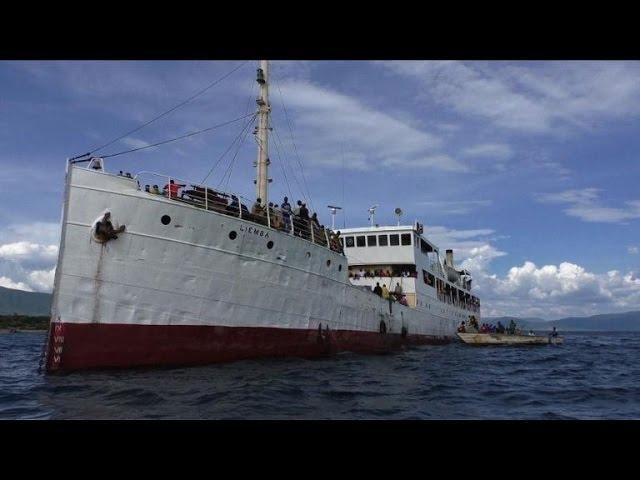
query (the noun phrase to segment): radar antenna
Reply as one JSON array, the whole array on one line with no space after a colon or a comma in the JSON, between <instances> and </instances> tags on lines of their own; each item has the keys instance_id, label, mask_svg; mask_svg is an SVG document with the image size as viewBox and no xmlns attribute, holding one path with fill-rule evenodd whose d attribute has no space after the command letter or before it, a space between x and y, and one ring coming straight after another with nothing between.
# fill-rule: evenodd
<instances>
[{"instance_id":1,"label":"radar antenna","mask_svg":"<svg viewBox=\"0 0 640 480\"><path fill-rule=\"evenodd\" d=\"M374 226L375 210L380 206L376 204L376 205L371 206L368 210L369 214L369 218L372 227Z\"/></svg>"},{"instance_id":2,"label":"radar antenna","mask_svg":"<svg viewBox=\"0 0 640 480\"><path fill-rule=\"evenodd\" d=\"M331 229L334 230L335 230L335 218L337 211L342 209L342 207L336 206L328 205L328 207L330 210L330 212L332 220L332 225Z\"/></svg>"},{"instance_id":3,"label":"radar antenna","mask_svg":"<svg viewBox=\"0 0 640 480\"><path fill-rule=\"evenodd\" d=\"M397 225L400 226L401 220L400 221L402 214L403 216L403 212L401 208L397 207L398 208L395 208L394 212L397 216L398 218Z\"/></svg>"}]
</instances>

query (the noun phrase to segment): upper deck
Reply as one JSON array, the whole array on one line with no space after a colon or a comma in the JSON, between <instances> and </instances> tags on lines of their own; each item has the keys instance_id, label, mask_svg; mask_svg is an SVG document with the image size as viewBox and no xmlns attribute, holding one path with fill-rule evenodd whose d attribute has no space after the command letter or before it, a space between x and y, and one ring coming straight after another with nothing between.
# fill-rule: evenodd
<instances>
[{"instance_id":1,"label":"upper deck","mask_svg":"<svg viewBox=\"0 0 640 480\"><path fill-rule=\"evenodd\" d=\"M425 254L434 253L434 258L430 259L431 264L438 255L438 248L419 233L418 225L410 226L380 226L344 229L340 231L344 244L344 251L351 265L372 265L387 264L391 265L416 264L417 253L421 252Z\"/></svg>"},{"instance_id":2,"label":"upper deck","mask_svg":"<svg viewBox=\"0 0 640 480\"><path fill-rule=\"evenodd\" d=\"M438 247L423 236L424 227L418 222L414 225L392 226L372 226L340 230L349 267L349 275L354 284L372 287L379 283L390 287L399 282L409 298L409 305L414 306L424 303L421 297L437 295L440 300L455 303L475 311L480 302L471 292L471 277L466 270L457 270L454 265L452 250L447 251L446 259L441 259Z\"/></svg>"}]
</instances>

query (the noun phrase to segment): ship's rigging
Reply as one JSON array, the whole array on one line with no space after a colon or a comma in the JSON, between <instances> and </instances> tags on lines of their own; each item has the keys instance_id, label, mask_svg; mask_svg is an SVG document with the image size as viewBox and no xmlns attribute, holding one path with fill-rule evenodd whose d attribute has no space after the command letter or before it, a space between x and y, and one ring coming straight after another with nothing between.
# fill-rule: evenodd
<instances>
[{"instance_id":1,"label":"ship's rigging","mask_svg":"<svg viewBox=\"0 0 640 480\"><path fill-rule=\"evenodd\" d=\"M134 148L100 155L101 158L111 158L165 145L218 129L248 119L242 126L239 132L204 176L202 183L206 181L219 166L224 169L217 187L228 188L237 157L250 131L249 127L258 119L258 124L254 132L258 146L258 158L255 164L257 168L256 177L256 196L262 200L263 205L267 205L269 201L268 184L272 181L268 177L268 167L271 162L269 155L269 131L274 133L273 140L280 169L288 195L293 201L293 191L289 180L291 176L301 198L315 211L301 156L294 135L293 126L280 85L273 80L273 73L268 61L262 60L257 74L260 91L257 100L258 110L250 113L248 102L245 115L218 124L181 135ZM139 131L161 119L165 118L218 85L245 66L250 61L244 61L198 91L145 122L97 147L92 149L86 153L69 159L75 163L88 161L98 152ZM270 114L271 110L268 97L270 83L275 85L278 91L280 103L288 131L291 149L296 165L289 161L286 147ZM233 149L234 153L226 165L222 162Z\"/></svg>"}]
</instances>

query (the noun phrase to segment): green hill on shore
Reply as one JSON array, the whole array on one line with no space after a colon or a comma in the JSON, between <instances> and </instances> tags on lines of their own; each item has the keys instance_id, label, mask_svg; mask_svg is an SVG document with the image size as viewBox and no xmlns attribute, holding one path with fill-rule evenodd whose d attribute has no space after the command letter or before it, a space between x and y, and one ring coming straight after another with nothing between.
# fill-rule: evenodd
<instances>
[{"instance_id":1,"label":"green hill on shore","mask_svg":"<svg viewBox=\"0 0 640 480\"><path fill-rule=\"evenodd\" d=\"M49 327L49 316L34 316L12 315L10 316L0 316L0 330L9 330L13 329L20 330L47 330Z\"/></svg>"},{"instance_id":2,"label":"green hill on shore","mask_svg":"<svg viewBox=\"0 0 640 480\"><path fill-rule=\"evenodd\" d=\"M50 293L30 292L0 287L0 315L15 315L38 316L48 316L50 308L52 296Z\"/></svg>"}]
</instances>

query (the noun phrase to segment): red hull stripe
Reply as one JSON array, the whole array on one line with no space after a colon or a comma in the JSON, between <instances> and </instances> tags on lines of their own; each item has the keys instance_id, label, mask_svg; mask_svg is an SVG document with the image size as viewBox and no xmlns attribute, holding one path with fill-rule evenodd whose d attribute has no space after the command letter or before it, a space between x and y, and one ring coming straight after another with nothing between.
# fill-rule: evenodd
<instances>
[{"instance_id":1,"label":"red hull stripe","mask_svg":"<svg viewBox=\"0 0 640 480\"><path fill-rule=\"evenodd\" d=\"M345 330L329 331L323 330L321 335L317 330L243 327L160 325L92 324L54 323L51 328L47 362L47 371L111 367L162 366L192 365L234 361L242 359L265 357L312 357L346 351L361 353L382 353L410 345L447 343L451 339L444 337L391 334Z\"/></svg>"}]
</instances>

